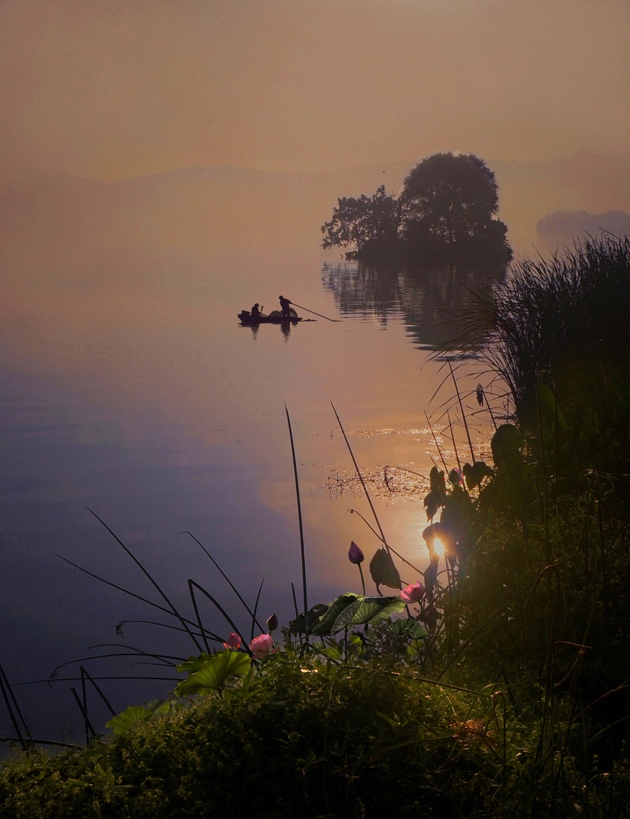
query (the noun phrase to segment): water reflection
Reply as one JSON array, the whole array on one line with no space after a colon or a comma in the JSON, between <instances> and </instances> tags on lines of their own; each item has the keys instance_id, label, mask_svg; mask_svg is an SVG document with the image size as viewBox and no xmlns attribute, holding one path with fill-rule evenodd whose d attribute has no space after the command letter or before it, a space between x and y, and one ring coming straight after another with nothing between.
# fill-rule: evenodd
<instances>
[{"instance_id":1,"label":"water reflection","mask_svg":"<svg viewBox=\"0 0 630 819\"><path fill-rule=\"evenodd\" d=\"M507 268L506 263L484 262L448 263L410 267L395 265L369 266L360 262L341 263L333 265L325 263L322 270L323 288L332 293L342 315L359 317L365 320L376 321L384 328L391 319L402 320L415 346L422 348L444 344L458 335L459 327L456 317L473 298L473 294L480 292L503 277Z\"/></svg>"},{"instance_id":2,"label":"water reflection","mask_svg":"<svg viewBox=\"0 0 630 819\"><path fill-rule=\"evenodd\" d=\"M275 325L263 325L266 326L278 326L285 342L289 340L291 333L291 323L290 321L276 323ZM249 324L244 326L251 330L252 340L257 341L259 331L261 326L260 324Z\"/></svg>"}]
</instances>

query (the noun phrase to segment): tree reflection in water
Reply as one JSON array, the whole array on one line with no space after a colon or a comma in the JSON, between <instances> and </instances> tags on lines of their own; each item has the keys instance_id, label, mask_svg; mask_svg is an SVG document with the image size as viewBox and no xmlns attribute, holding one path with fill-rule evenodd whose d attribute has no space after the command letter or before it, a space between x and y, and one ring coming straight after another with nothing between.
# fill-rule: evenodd
<instances>
[{"instance_id":1,"label":"tree reflection in water","mask_svg":"<svg viewBox=\"0 0 630 819\"><path fill-rule=\"evenodd\" d=\"M325 263L322 270L322 281L324 288L333 294L337 306L342 316L355 316L367 320L376 320L384 328L391 319L402 318L414 345L420 347L442 345L457 337L461 328L456 318L474 299L473 294L481 292L491 286L492 282L501 280L507 269L507 263L485 260L481 262L450 262L412 267L392 264L370 265L360 262L350 262L335 264Z\"/></svg>"}]
</instances>

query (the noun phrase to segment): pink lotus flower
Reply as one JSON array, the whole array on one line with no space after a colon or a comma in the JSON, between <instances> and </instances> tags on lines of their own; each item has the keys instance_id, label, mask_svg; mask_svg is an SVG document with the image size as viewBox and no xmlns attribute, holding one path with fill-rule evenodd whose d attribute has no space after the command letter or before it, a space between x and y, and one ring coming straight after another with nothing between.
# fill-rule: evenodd
<instances>
[{"instance_id":1,"label":"pink lotus flower","mask_svg":"<svg viewBox=\"0 0 630 819\"><path fill-rule=\"evenodd\" d=\"M405 588L401 590L401 597L404 602L408 604L417 602L423 599L426 593L424 586L419 580L409 585Z\"/></svg>"},{"instance_id":2,"label":"pink lotus flower","mask_svg":"<svg viewBox=\"0 0 630 819\"><path fill-rule=\"evenodd\" d=\"M231 649L236 650L240 649L242 642L240 635L239 636L237 633L231 632L226 642L222 643L226 649Z\"/></svg>"},{"instance_id":3,"label":"pink lotus flower","mask_svg":"<svg viewBox=\"0 0 630 819\"><path fill-rule=\"evenodd\" d=\"M273 644L273 639L270 634L263 634L253 639L249 646L249 647L252 652L254 659L259 659L266 656L271 651Z\"/></svg>"},{"instance_id":4,"label":"pink lotus flower","mask_svg":"<svg viewBox=\"0 0 630 819\"><path fill-rule=\"evenodd\" d=\"M348 558L350 562L356 565L360 564L365 560L364 555L361 549L357 545L354 541L352 541L350 547L348 554Z\"/></svg>"}]
</instances>

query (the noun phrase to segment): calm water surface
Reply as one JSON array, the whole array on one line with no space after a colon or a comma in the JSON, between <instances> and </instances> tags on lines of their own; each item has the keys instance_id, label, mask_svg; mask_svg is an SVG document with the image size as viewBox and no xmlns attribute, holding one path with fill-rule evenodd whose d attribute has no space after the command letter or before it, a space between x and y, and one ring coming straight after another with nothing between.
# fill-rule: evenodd
<instances>
[{"instance_id":1,"label":"calm water surface","mask_svg":"<svg viewBox=\"0 0 630 819\"><path fill-rule=\"evenodd\" d=\"M252 604L262 577L261 618L276 612L283 624L292 616L291 580L301 589L297 517L285 404L291 414L299 463L311 605L358 586L358 575L345 556L353 538L370 557L378 542L350 507L369 517L368 505L352 481L352 464L330 407L333 400L348 431L359 462L372 478L378 510L391 543L422 569L427 561L420 533L425 523L419 486L399 485L416 500L386 495L379 477L385 464L398 465L426 474L436 450L426 425L425 410L439 421L442 403L454 392L447 386L431 401L444 376L426 348L448 337L447 316L462 300L451 270L419 273L365 271L354 264L323 263L319 253L216 258L179 252L114 262L69 273L59 264L45 275L6 274L1 293L0 395L2 468L2 543L0 583L3 635L0 661L12 683L46 679L54 667L69 660L135 648L185 657L196 651L183 635L148 624L127 622L118 636L115 625L123 620L174 621L70 566L59 555L140 595L162 602L150 583L88 509L99 515L131 549L174 601L191 615L186 582L191 577L209 589L249 633L247 619L224 581L185 529L203 542ZM82 739L81 722L69 689L79 683L63 681L15 687L35 734ZM257 331L239 326L235 314L255 301L275 310L279 292L315 311L344 320L306 322L285 332L279 326L261 326ZM173 682L101 682L116 710L167 693ZM174 676L171 669L130 658L88 660L86 667L94 675ZM222 635L231 629L206 605L203 617ZM92 695L93 720L102 729L108 713ZM462 375L462 390L473 388L479 379L470 366ZM78 662L59 669L58 678L77 676ZM0 703L0 728L6 736L11 727ZM416 580L412 572L403 572L404 581Z\"/></svg>"}]
</instances>

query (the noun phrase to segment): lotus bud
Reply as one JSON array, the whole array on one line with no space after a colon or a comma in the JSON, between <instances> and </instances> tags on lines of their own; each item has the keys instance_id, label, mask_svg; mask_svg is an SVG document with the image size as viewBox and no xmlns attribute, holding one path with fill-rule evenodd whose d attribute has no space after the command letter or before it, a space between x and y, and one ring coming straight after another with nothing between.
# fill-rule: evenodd
<instances>
[{"instance_id":1,"label":"lotus bud","mask_svg":"<svg viewBox=\"0 0 630 819\"><path fill-rule=\"evenodd\" d=\"M274 630L278 628L278 619L276 614L274 612L266 621L266 625L269 633L273 632Z\"/></svg>"},{"instance_id":2,"label":"lotus bud","mask_svg":"<svg viewBox=\"0 0 630 819\"><path fill-rule=\"evenodd\" d=\"M348 554L348 558L351 563L358 565L362 563L365 559L364 554L354 541L352 541Z\"/></svg>"}]
</instances>

